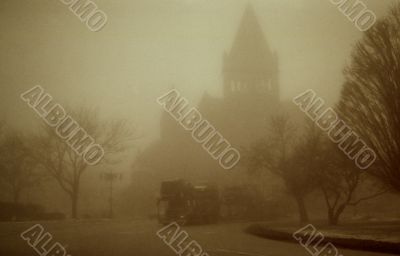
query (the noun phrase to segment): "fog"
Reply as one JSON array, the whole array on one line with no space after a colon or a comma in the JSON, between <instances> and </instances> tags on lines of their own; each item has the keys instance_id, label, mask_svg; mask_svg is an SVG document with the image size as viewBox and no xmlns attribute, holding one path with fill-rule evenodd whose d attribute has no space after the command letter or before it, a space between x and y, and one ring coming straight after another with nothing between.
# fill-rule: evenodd
<instances>
[{"instance_id":1,"label":"fog","mask_svg":"<svg viewBox=\"0 0 400 256\"><path fill-rule=\"evenodd\" d=\"M38 204L48 211L65 217L93 219L114 218L156 219L164 192L176 186L193 189L217 190L235 198L224 219L233 220L296 218L298 209L302 224L307 222L301 211L307 194L311 217L322 218L326 213L323 193L308 190L308 185L296 185L308 175L303 173L294 180L285 180L288 176L295 177L298 173L283 173L264 163L270 161L285 164L289 154L287 170L308 172L299 167L308 155L310 159L327 149L299 148L307 132L307 111L302 108L308 100L293 104L292 99L310 88L329 106L338 104L346 79L343 70L353 63L355 46L366 36L329 0L95 0L96 7L107 15L107 24L95 33L69 9L67 3L73 0L0 0L0 146L5 158L17 155L19 145L32 150L32 168L48 173L33 186L14 198L14 204ZM89 165L77 149L64 143L48 128L57 127L38 112L33 87L41 88L77 120L103 149L106 157L99 165ZM230 149L232 158L217 156L220 145L209 145L191 133L194 128L175 116L197 112L193 117L211 124L213 131L220 134ZM398 194L387 194L384 200L375 199L345 212L346 218L366 217L375 208L383 209L379 216L397 216L395 203L384 205L383 201L396 202ZM393 0L361 0L381 20L398 1ZM284 140L294 143L281 156L264 148L275 142L268 125ZM372 188L380 188L382 180L371 174L360 190L363 195ZM292 137L284 135L286 113L291 118L298 133ZM0 181L0 203L12 201L12 193ZM228 162L237 156L240 163L227 168ZM272 159L263 160L268 150ZM3 162L10 164L0 156L0 172ZM335 150L328 147L330 155L336 154ZM187 102L188 106L180 108L181 102ZM114 212L108 208L114 201ZM279 119L270 117L284 113ZM11 164L10 170L18 169ZM380 141L374 138L368 142Z\"/></svg>"},{"instance_id":2,"label":"fog","mask_svg":"<svg viewBox=\"0 0 400 256\"><path fill-rule=\"evenodd\" d=\"M54 98L65 104L81 103L98 106L105 115L117 115L135 122L146 135L146 143L157 137L160 109L154 102L156 98L174 85L195 104L205 90L214 95L221 95L221 69L223 53L230 48L245 6L249 1L207 1L180 1L176 0L160 1L106 1L98 0L97 5L108 14L108 23L100 33L91 33L60 1L42 0L23 1L19 0L3 0L0 4L1 56L0 60L1 84L1 115L12 123L24 128L33 125L29 120L32 115L19 99L19 94L37 84L41 85L49 91ZM361 33L337 10L329 1L309 0L273 0L269 1L252 1L265 35L272 49L278 53L282 98L287 99L309 88L313 88L326 99L332 101L336 99L342 82L342 70L357 39L361 38ZM371 1L364 1L378 16L384 13L393 1Z\"/></svg>"}]
</instances>

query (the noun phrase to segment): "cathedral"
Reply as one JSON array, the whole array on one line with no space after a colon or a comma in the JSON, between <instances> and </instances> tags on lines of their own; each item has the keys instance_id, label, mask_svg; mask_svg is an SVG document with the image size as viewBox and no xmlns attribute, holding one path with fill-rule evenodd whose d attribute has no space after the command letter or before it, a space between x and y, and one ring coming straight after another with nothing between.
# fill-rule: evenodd
<instances>
[{"instance_id":1,"label":"cathedral","mask_svg":"<svg viewBox=\"0 0 400 256\"><path fill-rule=\"evenodd\" d=\"M276 114L280 104L278 57L276 53L271 51L253 7L248 5L243 15L230 50L224 54L222 70L223 79L222 90L224 95L220 98L213 97L205 91L197 107L204 119L208 120L229 142L236 149L248 148L252 143L265 136L267 128L267 122L272 114ZM244 166L240 163L229 171L225 170L197 143L193 140L189 132L185 131L168 113L164 111L160 121L160 138L139 155L133 167L132 186L142 195L147 192L152 195L157 194L160 181L181 178L191 181L210 181L221 186L227 186L244 183L247 178ZM149 198L149 207L154 206L154 200ZM141 187L143 184L154 184L154 187Z\"/></svg>"}]
</instances>

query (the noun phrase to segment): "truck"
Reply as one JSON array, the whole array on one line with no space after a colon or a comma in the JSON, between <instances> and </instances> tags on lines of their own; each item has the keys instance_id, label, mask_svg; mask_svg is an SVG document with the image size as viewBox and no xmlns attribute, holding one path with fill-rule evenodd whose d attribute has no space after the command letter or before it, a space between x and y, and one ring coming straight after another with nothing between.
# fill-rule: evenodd
<instances>
[{"instance_id":1,"label":"truck","mask_svg":"<svg viewBox=\"0 0 400 256\"><path fill-rule=\"evenodd\" d=\"M194 224L213 223L218 221L220 209L220 200L217 186L213 185L209 183L205 183L194 185L187 181L182 179L176 179L178 180L165 181L161 183L160 195L157 201L157 215L159 223L164 225L172 222L176 222L181 225L190 224Z\"/></svg>"}]
</instances>

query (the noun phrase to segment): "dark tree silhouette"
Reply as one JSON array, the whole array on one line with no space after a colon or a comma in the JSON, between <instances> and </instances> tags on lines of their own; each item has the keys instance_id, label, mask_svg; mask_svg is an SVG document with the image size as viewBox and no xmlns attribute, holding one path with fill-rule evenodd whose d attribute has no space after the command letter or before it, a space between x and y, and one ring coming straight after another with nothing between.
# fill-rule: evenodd
<instances>
[{"instance_id":1,"label":"dark tree silhouette","mask_svg":"<svg viewBox=\"0 0 400 256\"><path fill-rule=\"evenodd\" d=\"M42 166L57 182L64 191L68 194L71 199L71 206L72 218L78 218L78 204L82 175L86 172L90 165L68 145L66 140L62 139L58 136L53 128L44 124L43 127L43 132L32 141L30 150L36 162ZM132 139L132 130L128 128L124 121L102 122L98 116L98 111L85 108L81 108L74 111L68 111L71 115L81 127L101 145L105 152L104 159L101 160L100 164L109 164L113 162L115 155L124 151L128 142Z\"/></svg>"},{"instance_id":2,"label":"dark tree silhouette","mask_svg":"<svg viewBox=\"0 0 400 256\"><path fill-rule=\"evenodd\" d=\"M352 62L344 71L346 79L338 107L341 115L348 123L377 155L377 160L367 171L375 175L391 188L400 193L400 39L400 4L395 4L387 16L379 21L369 30L365 33L363 38L356 46L352 55Z\"/></svg>"},{"instance_id":3,"label":"dark tree silhouette","mask_svg":"<svg viewBox=\"0 0 400 256\"><path fill-rule=\"evenodd\" d=\"M327 139L326 139L319 145L322 145L321 149L318 153L320 161L319 162L319 168L315 169L314 177L316 177L317 183L323 194L326 204L329 224L334 225L339 224L340 217L344 211L349 206L354 206L363 201L368 200L386 193L385 189L381 188L381 185L370 178L367 173L357 167L352 160L347 157L336 145ZM368 192L362 191L363 187Z\"/></svg>"},{"instance_id":4,"label":"dark tree silhouette","mask_svg":"<svg viewBox=\"0 0 400 256\"><path fill-rule=\"evenodd\" d=\"M307 194L311 192L313 188L310 174L307 167L302 162L304 157L301 153L300 148L296 148L295 132L295 128L287 116L280 115L271 118L270 132L265 140L260 140L249 149L244 155L244 161L250 174L256 174L263 171L269 171L280 177L283 181L288 194L293 197L297 205L300 223L307 223L309 219L305 203L305 198Z\"/></svg>"},{"instance_id":5,"label":"dark tree silhouette","mask_svg":"<svg viewBox=\"0 0 400 256\"><path fill-rule=\"evenodd\" d=\"M386 192L385 190L380 188L375 181L372 187L368 187L368 191L367 196L360 192L361 188L371 185L367 175L360 169L339 149L337 145L330 140L323 131L312 122L307 122L306 128L301 140L296 149L291 162L295 164L294 168L300 168L304 177L308 177L309 181L306 183L313 188L317 188L321 191L326 203L328 220L330 225L337 225L340 217L347 206L356 205L363 201L376 197Z\"/></svg>"},{"instance_id":6,"label":"dark tree silhouette","mask_svg":"<svg viewBox=\"0 0 400 256\"><path fill-rule=\"evenodd\" d=\"M38 185L45 176L37 167L27 150L26 142L26 138L16 132L11 132L5 134L0 144L0 183L4 184L12 194L12 201L17 205L20 201L21 194L26 190L33 186Z\"/></svg>"}]
</instances>

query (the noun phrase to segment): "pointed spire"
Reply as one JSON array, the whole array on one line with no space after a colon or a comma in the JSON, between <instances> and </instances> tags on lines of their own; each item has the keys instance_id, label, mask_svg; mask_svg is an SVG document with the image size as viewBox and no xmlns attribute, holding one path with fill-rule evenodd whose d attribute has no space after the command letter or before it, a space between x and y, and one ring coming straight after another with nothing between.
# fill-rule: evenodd
<instances>
[{"instance_id":1,"label":"pointed spire","mask_svg":"<svg viewBox=\"0 0 400 256\"><path fill-rule=\"evenodd\" d=\"M255 19L256 20L257 20L254 8L252 4L251 3L247 3L243 17L250 17Z\"/></svg>"},{"instance_id":2,"label":"pointed spire","mask_svg":"<svg viewBox=\"0 0 400 256\"><path fill-rule=\"evenodd\" d=\"M245 11L243 15L235 38L229 56L231 64L249 65L254 67L258 66L259 67L267 65L272 59L272 54L268 45L268 44L256 15L254 8L251 4L247 4Z\"/></svg>"}]
</instances>

